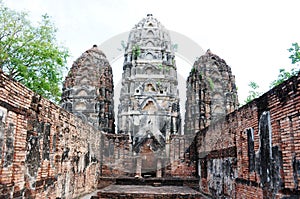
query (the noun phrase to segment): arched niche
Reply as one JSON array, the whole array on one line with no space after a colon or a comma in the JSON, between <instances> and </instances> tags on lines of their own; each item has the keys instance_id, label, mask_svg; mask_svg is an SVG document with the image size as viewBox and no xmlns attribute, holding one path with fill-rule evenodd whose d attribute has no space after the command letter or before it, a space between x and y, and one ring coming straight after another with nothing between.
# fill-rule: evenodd
<instances>
[{"instance_id":1,"label":"arched niche","mask_svg":"<svg viewBox=\"0 0 300 199\"><path fill-rule=\"evenodd\" d=\"M224 109L220 106L218 105L219 106L215 106L213 109L212 114L215 115L220 114L224 114L225 113Z\"/></svg>"},{"instance_id":2,"label":"arched niche","mask_svg":"<svg viewBox=\"0 0 300 199\"><path fill-rule=\"evenodd\" d=\"M150 29L147 33L147 37L154 37L154 32L151 30Z\"/></svg>"},{"instance_id":3,"label":"arched niche","mask_svg":"<svg viewBox=\"0 0 300 199\"><path fill-rule=\"evenodd\" d=\"M158 74L159 73L158 68L153 65L149 64L150 65L146 65L143 70L147 72L146 73L147 75Z\"/></svg>"},{"instance_id":4,"label":"arched niche","mask_svg":"<svg viewBox=\"0 0 300 199\"><path fill-rule=\"evenodd\" d=\"M152 53L147 53L145 59L150 60L154 59L153 58L153 57Z\"/></svg>"},{"instance_id":5,"label":"arched niche","mask_svg":"<svg viewBox=\"0 0 300 199\"><path fill-rule=\"evenodd\" d=\"M74 107L75 110L78 111L86 110L86 108L87 108L85 103L83 102L77 102Z\"/></svg>"},{"instance_id":6,"label":"arched niche","mask_svg":"<svg viewBox=\"0 0 300 199\"><path fill-rule=\"evenodd\" d=\"M148 41L146 44L146 47L154 47L154 43L152 41Z\"/></svg>"},{"instance_id":7,"label":"arched niche","mask_svg":"<svg viewBox=\"0 0 300 199\"><path fill-rule=\"evenodd\" d=\"M145 89L142 89L146 92L155 92L157 91L156 82L152 79L147 79L143 84L143 88Z\"/></svg>"},{"instance_id":8,"label":"arched niche","mask_svg":"<svg viewBox=\"0 0 300 199\"><path fill-rule=\"evenodd\" d=\"M145 92L155 92L156 90L155 85L154 87L153 83L146 83L144 87Z\"/></svg>"},{"instance_id":9,"label":"arched niche","mask_svg":"<svg viewBox=\"0 0 300 199\"><path fill-rule=\"evenodd\" d=\"M215 100L220 101L221 99L221 102L224 98L223 94L219 93L221 92L216 92L214 93L213 93L211 98L213 99L211 100Z\"/></svg>"},{"instance_id":10,"label":"arched niche","mask_svg":"<svg viewBox=\"0 0 300 199\"><path fill-rule=\"evenodd\" d=\"M220 80L218 79L213 79L214 89L214 90L218 91L223 90L222 84Z\"/></svg>"},{"instance_id":11,"label":"arched niche","mask_svg":"<svg viewBox=\"0 0 300 199\"><path fill-rule=\"evenodd\" d=\"M157 108L154 103L153 101L149 100L145 105L142 110L146 111L150 111L150 110L154 111L158 109Z\"/></svg>"},{"instance_id":12,"label":"arched niche","mask_svg":"<svg viewBox=\"0 0 300 199\"><path fill-rule=\"evenodd\" d=\"M90 79L86 78L88 77L84 77L82 78L77 80L77 84L82 86L83 85L90 85L91 82Z\"/></svg>"},{"instance_id":13,"label":"arched niche","mask_svg":"<svg viewBox=\"0 0 300 199\"><path fill-rule=\"evenodd\" d=\"M141 110L146 111L156 111L160 108L159 107L156 101L151 97L150 97L146 99L145 99L141 105Z\"/></svg>"},{"instance_id":14,"label":"arched niche","mask_svg":"<svg viewBox=\"0 0 300 199\"><path fill-rule=\"evenodd\" d=\"M88 95L87 91L82 89L83 90L80 90L77 94L77 96L81 96L81 97L85 96L89 96Z\"/></svg>"}]
</instances>

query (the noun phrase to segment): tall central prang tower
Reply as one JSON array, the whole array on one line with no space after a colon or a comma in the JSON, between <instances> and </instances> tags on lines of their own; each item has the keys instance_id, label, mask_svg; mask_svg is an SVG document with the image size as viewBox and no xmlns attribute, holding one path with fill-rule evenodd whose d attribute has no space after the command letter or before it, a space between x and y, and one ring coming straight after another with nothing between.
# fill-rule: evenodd
<instances>
[{"instance_id":1,"label":"tall central prang tower","mask_svg":"<svg viewBox=\"0 0 300 199\"><path fill-rule=\"evenodd\" d=\"M120 98L120 104L118 108L118 133L128 134L132 141L132 145L134 153L140 153L147 145L150 150L155 152L165 150L166 145L169 141L172 134L179 134L181 130L181 123L179 103L179 96L177 87L178 83L177 78L177 72L172 45L169 33L159 21L149 13L146 18L142 19L130 32L126 49L125 49L121 91Z\"/></svg>"}]
</instances>

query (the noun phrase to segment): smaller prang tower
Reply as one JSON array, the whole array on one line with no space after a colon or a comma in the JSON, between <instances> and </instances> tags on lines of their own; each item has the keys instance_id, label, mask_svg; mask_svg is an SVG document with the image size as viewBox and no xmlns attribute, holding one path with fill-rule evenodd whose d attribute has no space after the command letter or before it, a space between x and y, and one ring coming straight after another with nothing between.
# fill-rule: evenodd
<instances>
[{"instance_id":1,"label":"smaller prang tower","mask_svg":"<svg viewBox=\"0 0 300 199\"><path fill-rule=\"evenodd\" d=\"M223 59L207 50L206 54L202 56L195 62L193 67L187 80L187 94L184 133L188 136L193 136L201 130L209 126L213 122L218 120L237 109L239 105L238 100L237 91L235 83L235 78L232 74L231 68L226 63Z\"/></svg>"},{"instance_id":2,"label":"smaller prang tower","mask_svg":"<svg viewBox=\"0 0 300 199\"><path fill-rule=\"evenodd\" d=\"M114 114L113 91L113 80L112 69L103 52L94 45L93 47L82 54L73 64L64 82L61 102L61 106L68 111L75 114L83 120L88 122L100 130L109 133L115 133Z\"/></svg>"}]
</instances>

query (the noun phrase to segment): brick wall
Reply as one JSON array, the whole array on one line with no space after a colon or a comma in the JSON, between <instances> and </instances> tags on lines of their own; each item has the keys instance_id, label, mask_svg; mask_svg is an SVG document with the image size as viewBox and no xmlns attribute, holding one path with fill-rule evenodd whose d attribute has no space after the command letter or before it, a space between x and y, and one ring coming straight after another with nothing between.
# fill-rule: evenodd
<instances>
[{"instance_id":1,"label":"brick wall","mask_svg":"<svg viewBox=\"0 0 300 199\"><path fill-rule=\"evenodd\" d=\"M142 154L134 154L131 150L131 146L132 144L128 135L122 134L110 134L108 133L103 136L101 147L101 177L116 177L114 178L122 177L132 177L136 176L137 172L137 158L145 159L145 156ZM172 135L170 142L167 146L165 150L166 156L161 155L159 158L160 164L160 168L158 168L162 170L162 177L190 178L194 178L196 173L195 164L195 160L193 152L193 149L187 150L190 145L191 138L186 137L181 135Z\"/></svg>"},{"instance_id":2,"label":"brick wall","mask_svg":"<svg viewBox=\"0 0 300 199\"><path fill-rule=\"evenodd\" d=\"M84 123L79 119L47 100L35 94L22 85L9 79L0 71L0 194L1 198L16 198L20 197L33 198L72 198L90 192L96 188L98 175L100 166L99 162L100 152L100 133L95 130L92 126Z\"/></svg>"},{"instance_id":3,"label":"brick wall","mask_svg":"<svg viewBox=\"0 0 300 199\"><path fill-rule=\"evenodd\" d=\"M194 146L191 143L193 139L192 136L178 135L173 135L171 138L170 143L169 156L168 154L169 160L168 158L169 163L165 170L166 172L166 176L171 177L180 178L184 179L185 178L191 178L196 177L195 159L193 151L195 149L190 147Z\"/></svg>"},{"instance_id":4,"label":"brick wall","mask_svg":"<svg viewBox=\"0 0 300 199\"><path fill-rule=\"evenodd\" d=\"M170 151L170 155L178 158L181 163L176 164L175 158L174 163L171 167L171 175L178 176L186 175L186 170L196 172L200 175L200 190L206 194L216 197L222 196L229 198L286 198L299 195L300 167L300 75L298 75L271 90L259 98L230 114L198 133L194 142L198 159L198 166L190 168L186 161L192 161L193 151L187 151L191 156L181 156L186 154L179 146L175 139ZM96 189L98 177L101 173L100 162L110 158L117 160L128 152L126 139L116 136L101 139L101 133L89 125L45 99L35 94L20 84L10 80L2 73L0 73L0 194L2 198L32 197L41 198L73 198ZM113 139L114 157L109 156L105 157L105 150L110 148L109 139ZM126 151L118 151L119 147ZM116 172L112 171L108 176ZM102 169L103 175L106 170Z\"/></svg>"},{"instance_id":5,"label":"brick wall","mask_svg":"<svg viewBox=\"0 0 300 199\"><path fill-rule=\"evenodd\" d=\"M109 133L104 136L103 137L101 147L101 176L104 177L112 177L112 178L128 176L134 176L135 174L135 168L133 163L132 152L130 151L130 147L131 143L129 139L129 136L124 134L111 134Z\"/></svg>"},{"instance_id":6,"label":"brick wall","mask_svg":"<svg viewBox=\"0 0 300 199\"><path fill-rule=\"evenodd\" d=\"M300 174L300 74L297 76L293 77L282 84L274 88L259 98L244 106L198 133L196 138L197 150L199 158L198 164L199 164L201 176L200 185L200 190L206 194L219 196L241 198L283 198L300 194L299 184Z\"/></svg>"}]
</instances>

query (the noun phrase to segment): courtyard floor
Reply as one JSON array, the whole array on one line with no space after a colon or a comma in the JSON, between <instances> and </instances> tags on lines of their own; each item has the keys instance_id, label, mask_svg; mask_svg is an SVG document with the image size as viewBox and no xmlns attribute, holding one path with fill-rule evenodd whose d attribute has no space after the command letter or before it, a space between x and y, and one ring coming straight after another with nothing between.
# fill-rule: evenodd
<instances>
[{"instance_id":1,"label":"courtyard floor","mask_svg":"<svg viewBox=\"0 0 300 199\"><path fill-rule=\"evenodd\" d=\"M98 197L103 198L189 198L200 199L205 198L201 193L190 188L186 186L161 186L155 187L155 186L133 185L111 185L107 187L106 187L86 196L82 197L82 199L87 199L91 197L91 196L95 196L98 195Z\"/></svg>"}]
</instances>

